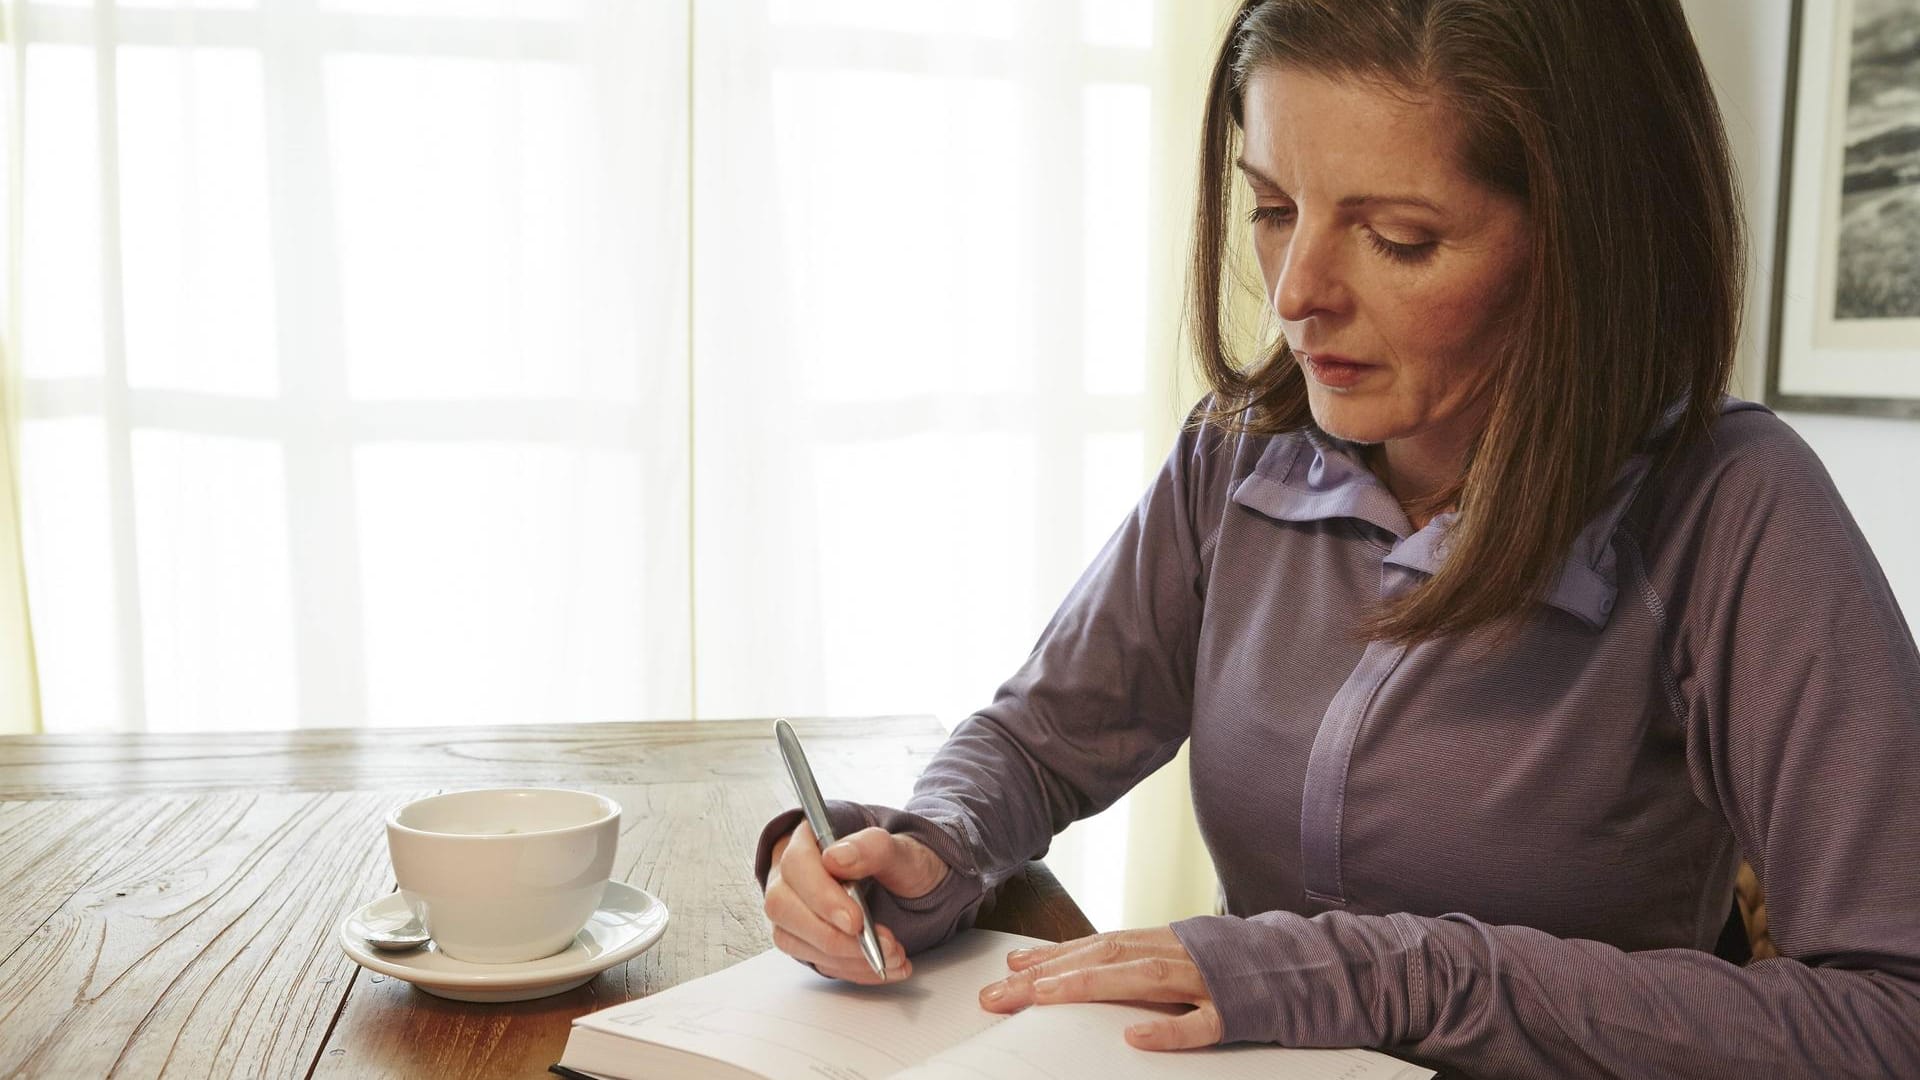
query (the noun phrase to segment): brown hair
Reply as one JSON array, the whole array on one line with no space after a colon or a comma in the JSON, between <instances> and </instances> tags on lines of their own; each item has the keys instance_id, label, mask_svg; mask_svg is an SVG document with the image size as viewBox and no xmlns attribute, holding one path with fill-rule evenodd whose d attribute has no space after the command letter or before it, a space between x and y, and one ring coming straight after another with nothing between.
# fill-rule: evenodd
<instances>
[{"instance_id":1,"label":"brown hair","mask_svg":"<svg viewBox=\"0 0 1920 1080\"><path fill-rule=\"evenodd\" d=\"M1460 123L1462 165L1477 181L1520 200L1531 237L1505 348L1491 361L1488 416L1457 487L1441 496L1459 506L1442 567L1428 582L1377 610L1362 629L1372 639L1412 642L1474 628L1516 613L1546 592L1580 528L1602 507L1612 481L1670 406L1685 403L1668 454L1706 436L1734 366L1745 275L1744 229L1720 114L1678 0L1246 0L1236 15L1213 70L1205 113L1189 312L1194 343L1214 396L1205 420L1231 430L1270 435L1312 425L1304 378L1284 340L1244 367L1230 355L1223 327L1232 267L1227 251L1245 86L1263 66L1285 65L1436 97Z\"/></svg>"}]
</instances>

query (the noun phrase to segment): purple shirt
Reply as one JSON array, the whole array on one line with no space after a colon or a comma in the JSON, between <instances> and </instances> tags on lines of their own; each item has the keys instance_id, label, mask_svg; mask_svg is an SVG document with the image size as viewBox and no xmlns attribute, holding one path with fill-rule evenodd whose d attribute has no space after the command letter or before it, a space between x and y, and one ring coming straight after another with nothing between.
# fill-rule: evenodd
<instances>
[{"instance_id":1,"label":"purple shirt","mask_svg":"<svg viewBox=\"0 0 1920 1080\"><path fill-rule=\"evenodd\" d=\"M1368 606L1417 585L1436 565L1450 514L1417 531L1349 445L1313 431L1265 438L1187 431L1145 498L1072 590L1021 670L937 753L904 811L837 804L838 827L878 824L922 838L956 870L933 894L906 903L877 893L876 917L916 951L967 925L980 898L1075 820L1103 809L1191 741L1194 802L1231 914L1175 923L1221 1012L1227 1040L1398 1048L1479 1076L1920 1076L1920 656L1881 572L1815 454L1763 407L1728 399L1711 438L1659 473L1635 457L1574 547L1550 596L1509 626L1404 647L1359 640L1353 628ZM1738 967L1711 955L1743 855L1760 874L1778 957ZM792 827L791 815L772 823L760 848L762 879L771 838Z\"/></svg>"}]
</instances>

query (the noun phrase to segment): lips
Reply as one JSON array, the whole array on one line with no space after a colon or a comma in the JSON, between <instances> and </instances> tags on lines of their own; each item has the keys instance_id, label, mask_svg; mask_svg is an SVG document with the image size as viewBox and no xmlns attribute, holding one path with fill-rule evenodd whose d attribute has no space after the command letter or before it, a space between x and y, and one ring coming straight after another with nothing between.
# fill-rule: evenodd
<instances>
[{"instance_id":1,"label":"lips","mask_svg":"<svg viewBox=\"0 0 1920 1080\"><path fill-rule=\"evenodd\" d=\"M1334 354L1311 354L1302 352L1298 354L1312 379L1327 387L1341 389L1352 387L1365 378L1375 365L1362 363Z\"/></svg>"}]
</instances>

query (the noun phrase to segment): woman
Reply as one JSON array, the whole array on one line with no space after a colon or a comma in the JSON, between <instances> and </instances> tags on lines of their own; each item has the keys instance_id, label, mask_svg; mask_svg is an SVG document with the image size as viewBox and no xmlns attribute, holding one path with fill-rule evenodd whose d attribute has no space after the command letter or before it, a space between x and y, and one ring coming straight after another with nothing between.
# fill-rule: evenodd
<instances>
[{"instance_id":1,"label":"woman","mask_svg":"<svg viewBox=\"0 0 1920 1080\"><path fill-rule=\"evenodd\" d=\"M1811 451L1765 409L1723 398L1736 346L1743 249L1727 151L1711 92L1677 0L1253 0L1241 8L1215 69L1207 114L1194 281L1195 334L1213 390L1148 494L1065 601L1023 669L941 749L904 810L837 805L841 842L823 856L792 814L770 823L759 858L776 945L830 976L868 982L837 881L872 877L891 978L910 977L909 955L964 927L981 897L1074 820L1102 809L1191 740L1194 799L1230 912L1010 956L1010 977L981 991L989 1010L1099 998L1186 1002L1196 1009L1127 1034L1137 1048L1167 1050L1247 1039L1299 1046L1394 1046L1478 1076L1920 1076L1920 702L1920 656L1873 558ZM1224 354L1220 327L1229 195L1237 181L1253 194L1251 233L1282 342L1244 370ZM1711 955L1743 856L1760 872L1779 958L1739 967Z\"/></svg>"}]
</instances>

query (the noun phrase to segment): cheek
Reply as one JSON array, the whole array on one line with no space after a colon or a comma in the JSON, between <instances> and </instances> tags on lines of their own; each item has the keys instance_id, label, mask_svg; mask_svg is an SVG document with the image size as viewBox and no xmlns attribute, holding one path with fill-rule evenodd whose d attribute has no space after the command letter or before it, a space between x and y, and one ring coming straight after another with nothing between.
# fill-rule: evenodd
<instances>
[{"instance_id":1,"label":"cheek","mask_svg":"<svg viewBox=\"0 0 1920 1080\"><path fill-rule=\"evenodd\" d=\"M1476 297L1452 295L1431 298L1417 314L1419 330L1430 344L1430 350L1442 352L1452 352L1471 345L1480 335L1485 310Z\"/></svg>"},{"instance_id":2,"label":"cheek","mask_svg":"<svg viewBox=\"0 0 1920 1080\"><path fill-rule=\"evenodd\" d=\"M1503 313L1499 300L1501 290L1478 285L1457 288L1429 290L1395 306L1391 334L1398 339L1402 354L1429 357L1431 365L1449 370L1480 367L1499 342L1502 331Z\"/></svg>"}]
</instances>

